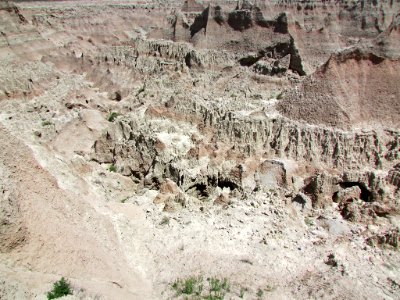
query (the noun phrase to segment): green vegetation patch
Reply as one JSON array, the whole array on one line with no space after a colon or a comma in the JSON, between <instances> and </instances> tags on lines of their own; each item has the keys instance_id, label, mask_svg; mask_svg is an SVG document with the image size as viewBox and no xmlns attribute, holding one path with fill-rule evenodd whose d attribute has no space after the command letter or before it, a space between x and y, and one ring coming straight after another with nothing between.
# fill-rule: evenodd
<instances>
[{"instance_id":1,"label":"green vegetation patch","mask_svg":"<svg viewBox=\"0 0 400 300\"><path fill-rule=\"evenodd\" d=\"M264 299L264 293L273 291L276 288L268 285L256 290L252 290L238 284L231 284L227 278L210 277L205 279L204 281L203 276L191 276L185 279L177 279L172 283L171 287L175 294L172 298L191 300L217 300L245 298L250 299Z\"/></svg>"},{"instance_id":2,"label":"green vegetation patch","mask_svg":"<svg viewBox=\"0 0 400 300\"><path fill-rule=\"evenodd\" d=\"M119 114L116 112L111 112L108 117L107 120L110 122L114 122L114 121Z\"/></svg>"},{"instance_id":3,"label":"green vegetation patch","mask_svg":"<svg viewBox=\"0 0 400 300\"><path fill-rule=\"evenodd\" d=\"M186 279L178 279L172 284L172 288L176 291L176 296L183 295L181 294L192 295L197 295L197 296L201 295L201 294L203 290L203 278L200 276L197 277L193 276Z\"/></svg>"},{"instance_id":4,"label":"green vegetation patch","mask_svg":"<svg viewBox=\"0 0 400 300\"><path fill-rule=\"evenodd\" d=\"M112 172L116 172L117 171L117 167L113 164L111 164L108 168L109 171Z\"/></svg>"},{"instance_id":5,"label":"green vegetation patch","mask_svg":"<svg viewBox=\"0 0 400 300\"><path fill-rule=\"evenodd\" d=\"M65 280L63 276L61 279L53 284L53 287L52 291L48 292L47 295L47 299L54 299L62 297L68 295L72 295L72 289L68 281Z\"/></svg>"}]
</instances>

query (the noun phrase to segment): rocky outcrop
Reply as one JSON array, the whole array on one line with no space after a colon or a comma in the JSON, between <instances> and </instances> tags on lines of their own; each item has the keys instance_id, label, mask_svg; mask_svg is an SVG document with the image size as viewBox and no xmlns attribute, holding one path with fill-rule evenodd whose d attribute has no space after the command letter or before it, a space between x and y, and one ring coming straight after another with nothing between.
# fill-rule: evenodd
<instances>
[{"instance_id":1,"label":"rocky outcrop","mask_svg":"<svg viewBox=\"0 0 400 300\"><path fill-rule=\"evenodd\" d=\"M270 160L266 160L260 164L256 179L258 184L263 187L272 189L282 187L287 187L288 183L287 172L283 163L278 161Z\"/></svg>"},{"instance_id":2,"label":"rocky outcrop","mask_svg":"<svg viewBox=\"0 0 400 300\"><path fill-rule=\"evenodd\" d=\"M297 54L297 51L290 40L286 43L279 43L275 45L266 47L255 54L249 54L245 56L227 51L222 51L206 49L197 49L188 43L175 43L171 41L153 40L144 40L139 38L132 41L132 46L124 46L104 47L96 59L102 62L110 62L116 65L123 65L131 68L136 71L147 73L161 72L164 70L182 70L186 68L203 68L221 70L225 68L239 65L252 67L254 72L265 75L284 75L289 69L304 76L301 64L301 60ZM91 57L83 57L84 60L91 60Z\"/></svg>"},{"instance_id":3,"label":"rocky outcrop","mask_svg":"<svg viewBox=\"0 0 400 300\"><path fill-rule=\"evenodd\" d=\"M393 196L385 192L386 178L378 172L365 172L363 168L381 169L399 160L397 148L393 148L389 145L400 143L399 133L389 131L364 133L353 133L302 125L280 118L238 118L233 113L209 109L195 102L188 106L184 101L178 101L169 109L152 109L158 113L152 113L154 120L165 117L174 119L177 113L181 117L180 122L198 120L205 124L201 132L208 132L207 128L213 128L213 134L203 141L194 137L193 133L187 132L176 133L175 147L161 137L171 134L163 133L159 126L156 131L148 131L148 125L122 120L115 129L95 144L95 160L102 162L116 163L123 174L134 177L139 182L156 186L166 178L170 178L184 191L195 189L206 195L212 195L213 189L227 187L240 193L262 188L290 187L292 179L288 178L283 164L271 161L257 162L258 157L271 157L299 161L323 168L340 170L339 177L324 173L309 177L304 184L303 192L311 197L314 207L327 207L348 188L356 186L361 189L360 199L365 202L382 201ZM184 148L175 148L182 144Z\"/></svg>"},{"instance_id":4,"label":"rocky outcrop","mask_svg":"<svg viewBox=\"0 0 400 300\"><path fill-rule=\"evenodd\" d=\"M139 38L134 40L132 46L107 47L103 49L101 53L97 58L101 61L111 61L115 64L122 64L132 68L136 71L147 73L151 73L160 72L165 69L173 70L186 68L201 68L205 67L212 68L223 68L235 63L233 55L223 51L209 50L198 50L193 48L190 44L184 43L175 43L171 41L153 40L144 40Z\"/></svg>"},{"instance_id":5,"label":"rocky outcrop","mask_svg":"<svg viewBox=\"0 0 400 300\"><path fill-rule=\"evenodd\" d=\"M355 185L354 186L347 188L345 188L341 190L334 194L333 198L334 202L339 202L337 203L346 202L353 199L360 199L362 191L361 190L359 186Z\"/></svg>"},{"instance_id":6,"label":"rocky outcrop","mask_svg":"<svg viewBox=\"0 0 400 300\"><path fill-rule=\"evenodd\" d=\"M383 166L386 160L395 161L399 159L397 148L391 146L398 143L400 137L397 132L388 130L377 133L373 131L367 132L348 132L304 125L289 121L283 118L248 118L242 119L231 112L222 110L214 112L199 104L193 102L191 107L177 102L176 109L187 114L193 115L204 121L207 126L215 127L218 140L228 142L237 147L247 155L254 153L259 150L269 155L291 158L295 160L313 162L347 170L357 169L363 166L370 166L374 168L379 168Z\"/></svg>"}]
</instances>

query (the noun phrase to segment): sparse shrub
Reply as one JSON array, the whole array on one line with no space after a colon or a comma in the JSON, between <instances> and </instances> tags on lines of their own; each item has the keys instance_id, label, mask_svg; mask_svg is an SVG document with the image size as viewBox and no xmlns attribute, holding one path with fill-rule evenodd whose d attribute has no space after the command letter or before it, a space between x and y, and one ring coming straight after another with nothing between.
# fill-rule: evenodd
<instances>
[{"instance_id":1,"label":"sparse shrub","mask_svg":"<svg viewBox=\"0 0 400 300\"><path fill-rule=\"evenodd\" d=\"M275 290L275 287L271 285L267 285L264 289L265 291L270 292Z\"/></svg>"},{"instance_id":2,"label":"sparse shrub","mask_svg":"<svg viewBox=\"0 0 400 300\"><path fill-rule=\"evenodd\" d=\"M207 298L205 299L212 300L220 300L224 299L225 293L225 292L229 292L230 288L230 286L227 279L225 278L221 280L217 278L210 278L209 281L209 294Z\"/></svg>"},{"instance_id":3,"label":"sparse shrub","mask_svg":"<svg viewBox=\"0 0 400 300\"><path fill-rule=\"evenodd\" d=\"M138 91L136 94L136 96L137 96L143 92L145 91L145 85L143 85Z\"/></svg>"},{"instance_id":4,"label":"sparse shrub","mask_svg":"<svg viewBox=\"0 0 400 300\"><path fill-rule=\"evenodd\" d=\"M283 93L279 93L276 98L276 99L281 100L283 97Z\"/></svg>"},{"instance_id":5,"label":"sparse shrub","mask_svg":"<svg viewBox=\"0 0 400 300\"><path fill-rule=\"evenodd\" d=\"M257 297L261 298L262 297L264 293L262 289L258 289L257 294L256 293Z\"/></svg>"},{"instance_id":6,"label":"sparse shrub","mask_svg":"<svg viewBox=\"0 0 400 300\"><path fill-rule=\"evenodd\" d=\"M217 278L210 278L210 291L213 292L219 292L223 290L228 291L229 291L230 287L228 282L226 278L225 278L222 280L221 280Z\"/></svg>"},{"instance_id":7,"label":"sparse shrub","mask_svg":"<svg viewBox=\"0 0 400 300\"><path fill-rule=\"evenodd\" d=\"M48 126L52 125L52 122L45 120L42 121L42 126Z\"/></svg>"},{"instance_id":8,"label":"sparse shrub","mask_svg":"<svg viewBox=\"0 0 400 300\"><path fill-rule=\"evenodd\" d=\"M68 295L72 295L72 290L69 283L62 277L61 279L53 284L53 290L47 293L47 299L54 299L62 297Z\"/></svg>"},{"instance_id":9,"label":"sparse shrub","mask_svg":"<svg viewBox=\"0 0 400 300\"><path fill-rule=\"evenodd\" d=\"M111 164L108 169L110 172L116 172L117 170L116 166L113 164Z\"/></svg>"},{"instance_id":10,"label":"sparse shrub","mask_svg":"<svg viewBox=\"0 0 400 300\"><path fill-rule=\"evenodd\" d=\"M306 225L311 226L315 225L314 224L314 222L312 218L306 217L304 220Z\"/></svg>"},{"instance_id":11,"label":"sparse shrub","mask_svg":"<svg viewBox=\"0 0 400 300\"><path fill-rule=\"evenodd\" d=\"M107 120L110 122L114 122L115 119L119 114L115 112L111 112L108 117Z\"/></svg>"},{"instance_id":12,"label":"sparse shrub","mask_svg":"<svg viewBox=\"0 0 400 300\"><path fill-rule=\"evenodd\" d=\"M181 295L182 294L191 295L193 294L198 296L201 295L203 288L203 280L201 276L197 277L193 276L184 280L180 279L176 280L173 284L172 287L176 292L177 296Z\"/></svg>"},{"instance_id":13,"label":"sparse shrub","mask_svg":"<svg viewBox=\"0 0 400 300\"><path fill-rule=\"evenodd\" d=\"M168 225L170 220L170 218L166 216L164 216L160 223L160 225Z\"/></svg>"},{"instance_id":14,"label":"sparse shrub","mask_svg":"<svg viewBox=\"0 0 400 300\"><path fill-rule=\"evenodd\" d=\"M184 294L193 294L200 295L203 287L202 280L201 278L191 277L184 282L184 286L183 290L182 290Z\"/></svg>"},{"instance_id":15,"label":"sparse shrub","mask_svg":"<svg viewBox=\"0 0 400 300\"><path fill-rule=\"evenodd\" d=\"M224 298L224 294L213 294L215 295L210 294L209 295L204 297L205 300L223 300Z\"/></svg>"},{"instance_id":16,"label":"sparse shrub","mask_svg":"<svg viewBox=\"0 0 400 300\"><path fill-rule=\"evenodd\" d=\"M217 300L221 300L225 299L225 294L230 291L230 284L226 278L222 279L216 278L215 277L207 278L208 284L206 284L206 288L203 290L203 276L194 277L196 276L192 276L186 279L178 279L172 284L172 288L174 289L176 293L175 297L179 297L182 295L186 295L183 299L194 299ZM243 297L245 289L241 288L241 297Z\"/></svg>"},{"instance_id":17,"label":"sparse shrub","mask_svg":"<svg viewBox=\"0 0 400 300\"><path fill-rule=\"evenodd\" d=\"M243 298L245 293L247 290L247 288L245 288L241 287L240 290L239 297L242 298Z\"/></svg>"}]
</instances>

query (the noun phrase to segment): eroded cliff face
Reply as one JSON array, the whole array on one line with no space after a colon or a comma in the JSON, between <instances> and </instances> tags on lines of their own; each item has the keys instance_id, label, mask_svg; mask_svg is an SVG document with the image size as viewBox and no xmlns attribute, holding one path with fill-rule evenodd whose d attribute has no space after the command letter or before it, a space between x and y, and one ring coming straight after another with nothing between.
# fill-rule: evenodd
<instances>
[{"instance_id":1,"label":"eroded cliff face","mask_svg":"<svg viewBox=\"0 0 400 300\"><path fill-rule=\"evenodd\" d=\"M395 1L359 1L355 2L341 1L324 1L320 2L314 1L308 1L301 3L294 1L279 1L279 7L283 7L288 11L289 19L289 31L293 37L302 57L304 68L307 73L311 73L322 64L328 60L329 56L340 48L343 48L357 44L361 39L374 39L381 33L386 30L399 10L399 2ZM317 40L320 45L318 49L312 46Z\"/></svg>"},{"instance_id":2,"label":"eroded cliff face","mask_svg":"<svg viewBox=\"0 0 400 300\"><path fill-rule=\"evenodd\" d=\"M196 9L187 8L175 17L171 19L174 29L169 37L194 43L201 47L210 48L218 46L225 48L247 49L255 50L260 43L260 39L271 41L275 40L277 36L269 33L273 31L291 35L302 60L302 68L305 73L311 73L328 59L330 55L338 49L357 44L362 39L373 39L387 29L395 17L400 8L398 1L359 1L355 2L341 1L252 1L229 2L225 1L205 1L203 5L204 11L200 12L200 8L192 5ZM246 43L238 43L244 36L246 37ZM319 48L313 47L318 42ZM252 39L257 36L258 40Z\"/></svg>"},{"instance_id":3,"label":"eroded cliff face","mask_svg":"<svg viewBox=\"0 0 400 300\"><path fill-rule=\"evenodd\" d=\"M255 72L274 75L279 72L278 65L287 60L287 66L282 66L284 73L288 68L301 75L305 74L302 65L301 59L292 37L288 31L288 26L287 15L284 13L280 13L270 19L264 17L263 13L259 7L249 2L244 2L239 4L231 11L227 8L223 8L219 6L210 5L200 13L186 10L186 11L176 13L171 17L172 35L170 38L175 41L183 41L191 43L198 48L213 49L223 49L240 56L241 65L249 67L253 65ZM270 68L264 64L271 64ZM276 70L271 70L274 65Z\"/></svg>"},{"instance_id":4,"label":"eroded cliff face","mask_svg":"<svg viewBox=\"0 0 400 300\"><path fill-rule=\"evenodd\" d=\"M184 2L159 1L115 3L53 2L21 2L0 4L0 126L2 162L0 166L0 253L0 274L10 274L0 284L0 298L29 298L45 294L59 273L71 279L78 297L120 299L147 299L174 298L178 292L170 289L174 282L179 286L179 278L205 274L232 278L232 287L225 297L239 297L246 287L249 299L257 298L260 290L275 298L311 297L398 298L399 271L382 265L387 259L394 266L399 264L398 248L399 236L400 162L399 85L399 1L202 1L188 0ZM332 283L327 291L319 289L326 279ZM371 282L371 269L379 282Z\"/></svg>"}]
</instances>

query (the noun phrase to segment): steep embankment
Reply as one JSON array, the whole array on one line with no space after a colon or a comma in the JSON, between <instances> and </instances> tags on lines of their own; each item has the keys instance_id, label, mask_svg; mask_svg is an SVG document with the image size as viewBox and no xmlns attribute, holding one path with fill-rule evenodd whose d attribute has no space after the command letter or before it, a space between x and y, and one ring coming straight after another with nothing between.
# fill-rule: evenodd
<instances>
[{"instance_id":1,"label":"steep embankment","mask_svg":"<svg viewBox=\"0 0 400 300\"><path fill-rule=\"evenodd\" d=\"M278 109L286 116L293 119L301 120L312 124L332 126L344 129L382 126L390 128L400 128L400 101L400 87L398 83L400 79L400 61L383 57L367 50L359 49L350 49L333 55L325 65L307 79L298 87L285 94L283 99L278 105Z\"/></svg>"},{"instance_id":2,"label":"steep embankment","mask_svg":"<svg viewBox=\"0 0 400 300\"><path fill-rule=\"evenodd\" d=\"M2 167L3 197L0 202L1 240L0 244L1 256L9 262L4 264L4 259L0 264L1 271L0 280L6 280L7 285L16 285L16 292L11 289L0 290L6 300L12 297L32 298L37 294L44 293L42 285L52 278L59 279L53 274L62 274L75 280L90 293L96 294L100 292L110 298L116 297L129 298L151 298L150 288L146 282L141 279L137 272L130 267L122 250L112 222L107 215L107 210L83 184L75 191L66 190L60 187L56 179L38 163L30 149L22 142L1 126L0 131L0 139L5 142L0 144ZM18 269L9 268L9 263L18 264Z\"/></svg>"}]
</instances>

